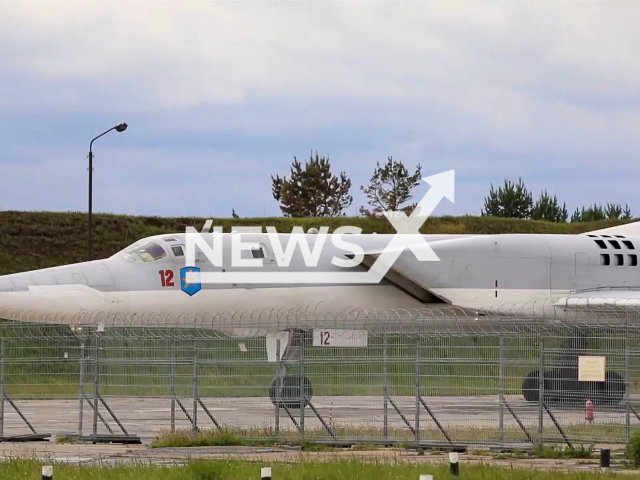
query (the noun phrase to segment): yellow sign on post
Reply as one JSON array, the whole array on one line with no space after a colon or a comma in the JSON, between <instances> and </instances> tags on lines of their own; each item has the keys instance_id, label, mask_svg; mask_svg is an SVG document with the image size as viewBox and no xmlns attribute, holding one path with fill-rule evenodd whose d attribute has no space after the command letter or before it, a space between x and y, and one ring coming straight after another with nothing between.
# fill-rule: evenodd
<instances>
[{"instance_id":1,"label":"yellow sign on post","mask_svg":"<svg viewBox=\"0 0 640 480\"><path fill-rule=\"evenodd\" d=\"M588 381L603 382L605 381L606 361L606 356L579 356L578 369L578 381Z\"/></svg>"}]
</instances>

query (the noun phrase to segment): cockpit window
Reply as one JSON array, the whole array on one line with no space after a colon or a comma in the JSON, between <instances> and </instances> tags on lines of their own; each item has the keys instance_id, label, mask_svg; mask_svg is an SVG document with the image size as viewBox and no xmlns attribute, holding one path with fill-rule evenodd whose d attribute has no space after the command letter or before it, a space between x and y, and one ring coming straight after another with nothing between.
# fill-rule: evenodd
<instances>
[{"instance_id":1,"label":"cockpit window","mask_svg":"<svg viewBox=\"0 0 640 480\"><path fill-rule=\"evenodd\" d=\"M138 246L135 246L126 252L134 261L147 263L156 261L164 257L166 257L166 253L162 246L153 242L149 242Z\"/></svg>"}]
</instances>

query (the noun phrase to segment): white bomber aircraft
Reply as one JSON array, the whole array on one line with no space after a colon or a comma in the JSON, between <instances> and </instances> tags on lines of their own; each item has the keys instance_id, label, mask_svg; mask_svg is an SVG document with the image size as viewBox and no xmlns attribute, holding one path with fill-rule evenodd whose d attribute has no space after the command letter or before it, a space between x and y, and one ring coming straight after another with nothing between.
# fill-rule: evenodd
<instances>
[{"instance_id":1,"label":"white bomber aircraft","mask_svg":"<svg viewBox=\"0 0 640 480\"><path fill-rule=\"evenodd\" d=\"M13 320L77 322L84 312L99 312L86 318L97 319L122 315L134 322L152 312L156 315L171 314L178 319L191 315L260 310L269 308L304 309L313 304L332 312L357 307L379 310L417 308L436 302L482 311L498 304L556 306L560 311L586 305L618 305L636 307L640 305L640 226L639 222L579 235L508 234L504 235L414 235L415 243L428 244L440 261L418 261L412 248L404 248L380 282L375 284L347 282L327 284L310 282L277 284L260 282L264 275L279 273L330 272L339 276L354 272L367 272L395 235L342 235L343 239L362 250L361 261L356 267L338 267L333 260L359 257L338 242L325 241L317 257L317 267L307 267L299 244L291 252L289 266L283 267L282 253L290 242L306 243L312 249L322 234L278 234L274 237L264 233L201 234L204 241L213 246L215 234L220 240L222 263L215 266L205 255L196 254L195 269L185 266L186 233L159 235L143 239L106 259L15 274L0 277L0 317ZM267 357L275 362L275 338L281 339L283 357L295 350L292 332L267 323L262 331L267 337ZM603 401L619 401L625 392L621 377L616 372L607 372L607 382L587 388L599 390ZM252 267L233 267L231 261L234 234L253 246L239 255L260 265ZM308 379L285 375L284 384L291 405L299 404L296 396L301 381L308 385ZM523 389L525 398L535 401L537 393L537 371L525 378ZM218 283L199 283L195 273L218 274ZM256 283L236 283L239 271L255 275ZM548 389L574 390L578 388L571 372L571 383L562 383ZM226 323L219 328L234 328ZM231 280L224 284L224 274Z\"/></svg>"}]
</instances>

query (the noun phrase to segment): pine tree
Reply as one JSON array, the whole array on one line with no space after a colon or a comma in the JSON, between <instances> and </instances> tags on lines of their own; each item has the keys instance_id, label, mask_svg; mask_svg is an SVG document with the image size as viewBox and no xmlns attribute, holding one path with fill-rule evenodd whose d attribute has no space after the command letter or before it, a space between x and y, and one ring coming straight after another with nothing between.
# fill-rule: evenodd
<instances>
[{"instance_id":1,"label":"pine tree","mask_svg":"<svg viewBox=\"0 0 640 480\"><path fill-rule=\"evenodd\" d=\"M484 207L481 211L481 215L512 218L530 218L533 205L532 195L526 188L521 178L516 184L510 181L505 179L504 184L495 189L492 183L489 194L484 201Z\"/></svg>"},{"instance_id":2,"label":"pine tree","mask_svg":"<svg viewBox=\"0 0 640 480\"><path fill-rule=\"evenodd\" d=\"M403 204L412 198L412 190L419 185L421 176L421 166L417 165L415 173L410 175L402 161L396 161L390 156L385 164L381 167L378 161L369 184L365 186L361 186L361 190L367 195L369 206L373 207L371 212L364 206L360 208L360 213L364 215L373 215L380 214L387 211L397 211L403 208Z\"/></svg>"},{"instance_id":3,"label":"pine tree","mask_svg":"<svg viewBox=\"0 0 640 480\"><path fill-rule=\"evenodd\" d=\"M614 204L608 203L604 211L607 219L611 220L624 219L628 219L632 218L631 211L627 203L623 208L621 204Z\"/></svg>"},{"instance_id":4,"label":"pine tree","mask_svg":"<svg viewBox=\"0 0 640 480\"><path fill-rule=\"evenodd\" d=\"M591 222L596 221L603 220L607 219L605 211L602 206L600 206L594 203L593 205L586 208L583 206L579 214L579 220L575 221L587 222Z\"/></svg>"},{"instance_id":5,"label":"pine tree","mask_svg":"<svg viewBox=\"0 0 640 480\"><path fill-rule=\"evenodd\" d=\"M620 204L616 204L608 203L607 204L604 210L604 211L606 218L611 220L611 219L615 220L620 218L622 215L623 208Z\"/></svg>"},{"instance_id":6,"label":"pine tree","mask_svg":"<svg viewBox=\"0 0 640 480\"><path fill-rule=\"evenodd\" d=\"M582 220L582 215L580 210L577 206L576 209L572 215L571 218L571 223L577 222L581 222Z\"/></svg>"},{"instance_id":7,"label":"pine tree","mask_svg":"<svg viewBox=\"0 0 640 480\"><path fill-rule=\"evenodd\" d=\"M531 213L531 218L535 220L544 220L552 222L561 223L566 222L568 215L565 203L560 207L556 196L551 197L546 190L541 193L539 198L533 207Z\"/></svg>"},{"instance_id":8,"label":"pine tree","mask_svg":"<svg viewBox=\"0 0 640 480\"><path fill-rule=\"evenodd\" d=\"M617 220L622 219L627 220L632 218L632 213L627 203L624 207L620 204L607 203L606 207L603 207L594 203L593 205L586 208L582 206L582 209L577 208L571 218L571 222L590 222L608 219L609 220Z\"/></svg>"},{"instance_id":9,"label":"pine tree","mask_svg":"<svg viewBox=\"0 0 640 480\"><path fill-rule=\"evenodd\" d=\"M291 168L291 175L289 179L285 177L272 176L272 192L274 197L280 204L281 210L286 217L306 217L339 216L351 204L353 199L349 192L351 185L351 181L343 171L337 176L331 173L330 161L328 157L321 157L316 150L315 156L311 154L309 160L305 162L304 167L295 156Z\"/></svg>"}]
</instances>

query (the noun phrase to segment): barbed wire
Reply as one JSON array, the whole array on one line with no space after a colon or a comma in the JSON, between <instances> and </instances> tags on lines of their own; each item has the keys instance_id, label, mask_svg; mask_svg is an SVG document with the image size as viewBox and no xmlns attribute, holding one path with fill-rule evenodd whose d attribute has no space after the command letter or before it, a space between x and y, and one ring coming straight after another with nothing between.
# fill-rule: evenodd
<instances>
[{"instance_id":1,"label":"barbed wire","mask_svg":"<svg viewBox=\"0 0 640 480\"><path fill-rule=\"evenodd\" d=\"M48 313L0 308L0 318L6 319L2 324L3 338L8 340L34 338L66 339L96 333L106 338L185 339L241 339L259 337L281 331L307 330L316 328L341 330L343 335L347 336L364 329L371 335L480 336L514 335L574 334L579 335L640 333L640 306L635 302L618 299L593 303L585 302L569 305L555 305L544 301L521 304L499 304L478 311L445 304L432 304L423 308L409 308L381 310L353 307L337 311L326 309L326 304L313 303L301 308L272 307L263 309L216 313L210 312L135 312L100 310L81 310L73 314L68 312Z\"/></svg>"}]
</instances>

